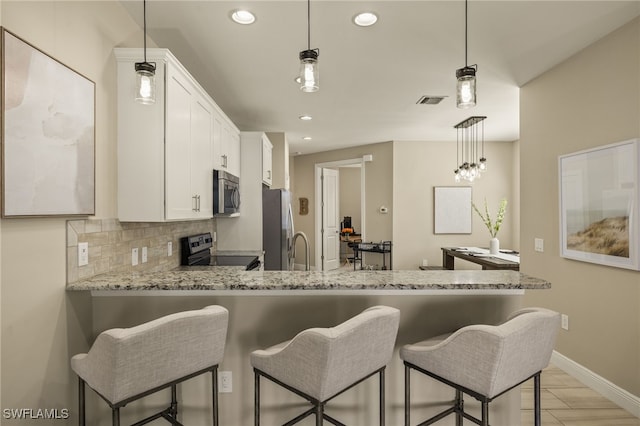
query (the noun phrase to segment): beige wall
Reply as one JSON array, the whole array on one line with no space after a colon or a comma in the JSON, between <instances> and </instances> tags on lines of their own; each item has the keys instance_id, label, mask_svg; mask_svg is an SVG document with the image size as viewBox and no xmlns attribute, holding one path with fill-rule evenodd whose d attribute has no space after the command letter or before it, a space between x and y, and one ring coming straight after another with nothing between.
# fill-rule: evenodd
<instances>
[{"instance_id":1,"label":"beige wall","mask_svg":"<svg viewBox=\"0 0 640 426\"><path fill-rule=\"evenodd\" d=\"M388 240L392 239L393 196L392 192L393 166L393 147L391 142L386 142L352 148L293 157L294 169L292 176L292 196L294 215L294 222L296 231L303 231L309 237L311 266L315 266L315 188L314 184L315 178L314 172L315 164L342 160L362 158L365 154L373 154L373 162L365 162L365 190L366 204L364 214L366 230L366 239L370 241ZM303 216L299 214L299 197L305 197L309 199L309 214ZM383 204L389 208L389 214L380 214L378 210ZM299 251L296 263L303 263L303 254Z\"/></svg>"},{"instance_id":2,"label":"beige wall","mask_svg":"<svg viewBox=\"0 0 640 426\"><path fill-rule=\"evenodd\" d=\"M527 293L526 304L546 306L569 315L570 330L561 332L557 346L559 352L635 395L640 395L640 272L563 259L559 253L558 155L640 137L640 19L631 22L523 87L521 91L521 138L520 143L522 272L549 279L553 286L551 291ZM533 241L536 237L544 239L544 253L533 252Z\"/></svg>"},{"instance_id":3,"label":"beige wall","mask_svg":"<svg viewBox=\"0 0 640 426\"><path fill-rule=\"evenodd\" d=\"M86 349L91 339L91 298L86 295L67 296L65 292L65 268L66 222L64 218L46 219L5 219L1 221L0 245L1 257L1 334L2 408L72 408L75 413L76 378L69 369L69 356ZM141 31L118 2L46 2L5 0L1 4L2 25L92 80L96 83L96 216L106 218L116 215L116 69L112 50L114 46L140 46ZM39 420L38 425L63 424L59 421ZM2 421L8 424L27 424L23 422Z\"/></svg>"},{"instance_id":4,"label":"beige wall","mask_svg":"<svg viewBox=\"0 0 640 426\"><path fill-rule=\"evenodd\" d=\"M394 255L394 269L415 269L427 258L429 265L442 265L441 246L471 246L488 247L490 238L489 232L478 215L472 211L472 234L433 234L434 216L433 194L435 186L472 186L472 201L483 210L485 197L493 219L494 219L501 199L506 197L508 204L505 219L498 235L501 247L506 248L519 249L518 240L514 237L517 233L517 213L518 187L514 185L514 152L516 143L496 143L486 142L485 151L488 162L488 169L484 176L471 184L455 184L453 171L455 167L456 143L394 141L393 191L394 221L393 225ZM478 265L456 260L456 268L479 269ZM491 126L490 116L484 125Z\"/></svg>"}]
</instances>

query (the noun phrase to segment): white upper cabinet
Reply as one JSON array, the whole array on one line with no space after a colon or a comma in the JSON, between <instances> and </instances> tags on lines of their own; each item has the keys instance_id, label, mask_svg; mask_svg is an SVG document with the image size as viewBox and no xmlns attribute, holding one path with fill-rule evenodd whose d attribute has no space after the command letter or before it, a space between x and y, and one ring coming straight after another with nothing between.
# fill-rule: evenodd
<instances>
[{"instance_id":1,"label":"white upper cabinet","mask_svg":"<svg viewBox=\"0 0 640 426\"><path fill-rule=\"evenodd\" d=\"M273 146L267 136L263 133L262 140L262 180L265 185L271 186L273 181L272 162L272 156Z\"/></svg>"},{"instance_id":2,"label":"white upper cabinet","mask_svg":"<svg viewBox=\"0 0 640 426\"><path fill-rule=\"evenodd\" d=\"M222 170L240 178L241 171L240 162L240 132L233 123L220 112L214 116L213 159L214 168L218 170Z\"/></svg>"},{"instance_id":3,"label":"white upper cabinet","mask_svg":"<svg viewBox=\"0 0 640 426\"><path fill-rule=\"evenodd\" d=\"M212 199L216 119L230 123L214 102L188 72L167 49L147 49L147 61L156 63L156 103L149 105L138 104L134 99L135 76L134 63L142 60L142 49L118 48L114 50L117 61L118 105L118 216L121 221L143 221L154 222L174 220L204 219L213 217Z\"/></svg>"}]
</instances>

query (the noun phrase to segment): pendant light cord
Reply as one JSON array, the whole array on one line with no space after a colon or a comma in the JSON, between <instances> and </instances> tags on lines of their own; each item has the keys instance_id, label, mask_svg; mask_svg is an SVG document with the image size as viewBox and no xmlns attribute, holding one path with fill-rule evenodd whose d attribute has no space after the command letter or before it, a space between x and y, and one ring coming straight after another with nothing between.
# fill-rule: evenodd
<instances>
[{"instance_id":1,"label":"pendant light cord","mask_svg":"<svg viewBox=\"0 0 640 426\"><path fill-rule=\"evenodd\" d=\"M468 43L468 0L465 0L465 67L467 67L468 61L467 53Z\"/></svg>"},{"instance_id":2,"label":"pendant light cord","mask_svg":"<svg viewBox=\"0 0 640 426\"><path fill-rule=\"evenodd\" d=\"M312 50L310 48L310 0L308 0L308 11L307 15L308 19L308 50Z\"/></svg>"},{"instance_id":3,"label":"pendant light cord","mask_svg":"<svg viewBox=\"0 0 640 426\"><path fill-rule=\"evenodd\" d=\"M143 0L143 21L144 33L143 38L144 38L143 42L144 46L144 62L146 63L147 62L147 58L146 54L147 52L146 43L147 45L146 36L146 0Z\"/></svg>"}]
</instances>

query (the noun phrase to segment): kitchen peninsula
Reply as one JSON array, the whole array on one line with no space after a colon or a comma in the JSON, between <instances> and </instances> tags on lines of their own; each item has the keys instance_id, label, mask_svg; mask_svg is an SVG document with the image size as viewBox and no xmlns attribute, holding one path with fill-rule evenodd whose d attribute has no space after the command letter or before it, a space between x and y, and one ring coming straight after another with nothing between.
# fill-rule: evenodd
<instances>
[{"instance_id":1,"label":"kitchen peninsula","mask_svg":"<svg viewBox=\"0 0 640 426\"><path fill-rule=\"evenodd\" d=\"M334 326L372 306L385 305L400 309L401 317L395 351L405 344L454 330L467 324L497 324L522 305L524 291L537 291L551 288L551 282L514 271L445 270L431 271L342 271L338 272L298 271L245 271L238 267L180 267L163 272L107 273L71 283L67 287L68 298L78 311L90 306L92 320L86 340L90 343L101 331L116 327L130 327L170 313L216 304L226 307L230 312L226 350L220 370L233 373L233 393L220 393L220 424L239 426L253 424L253 374L249 360L250 351L289 339L303 329ZM341 411L341 416L349 425L366 426L376 423L377 404L367 404L364 408L360 402L377 389L378 381L372 380L341 395L332 405ZM265 403L262 412L264 424L279 424L298 413L304 403L294 395L285 393L269 384L263 384ZM396 354L387 368L387 425L402 425L404 399L403 386L403 364ZM208 402L203 396L211 386L203 376L184 383L180 390L183 401L201 401L183 411L183 424L207 424ZM520 390L515 388L491 406L493 426L509 426L520 423ZM418 391L429 395L434 402L451 400L449 391L427 380L416 380L412 385ZM418 417L426 417L438 409L437 403L417 408ZM477 405L471 398L465 405L473 413Z\"/></svg>"},{"instance_id":2,"label":"kitchen peninsula","mask_svg":"<svg viewBox=\"0 0 640 426\"><path fill-rule=\"evenodd\" d=\"M173 295L181 294L186 295L204 294L213 295L251 295L255 292L285 295L380 294L398 295L407 294L454 294L460 292L499 294L515 294L524 290L547 289L552 285L544 280L513 271L367 271L341 272L295 271L246 271L236 267L195 267L191 266L158 273L110 273L100 275L68 285L67 291L88 291L101 296L134 294Z\"/></svg>"}]
</instances>

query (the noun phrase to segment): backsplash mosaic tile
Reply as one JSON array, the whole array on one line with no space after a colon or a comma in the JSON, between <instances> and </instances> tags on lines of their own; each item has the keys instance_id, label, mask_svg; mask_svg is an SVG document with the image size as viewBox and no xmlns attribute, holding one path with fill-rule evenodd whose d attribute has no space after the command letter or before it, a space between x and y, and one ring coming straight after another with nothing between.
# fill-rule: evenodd
<instances>
[{"instance_id":1,"label":"backsplash mosaic tile","mask_svg":"<svg viewBox=\"0 0 640 426\"><path fill-rule=\"evenodd\" d=\"M154 272L170 270L180 265L180 252L179 241L181 237L203 232L216 232L216 219L196 221L153 223L120 222L116 219L88 219L86 220L71 220L67 222L67 283L71 283L97 275L109 272ZM89 263L84 266L78 266L78 242L87 242L89 246ZM132 248L138 248L138 265L132 266ZM147 246L147 262L142 262L142 248ZM168 256L168 242L172 242L172 255Z\"/></svg>"}]
</instances>

